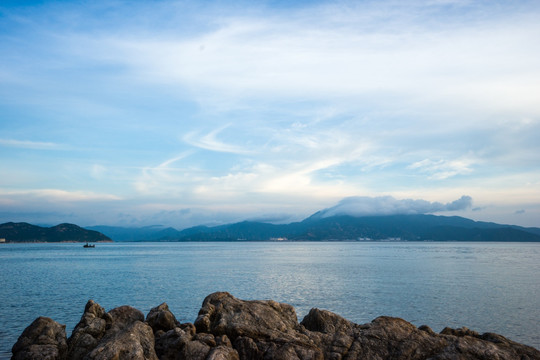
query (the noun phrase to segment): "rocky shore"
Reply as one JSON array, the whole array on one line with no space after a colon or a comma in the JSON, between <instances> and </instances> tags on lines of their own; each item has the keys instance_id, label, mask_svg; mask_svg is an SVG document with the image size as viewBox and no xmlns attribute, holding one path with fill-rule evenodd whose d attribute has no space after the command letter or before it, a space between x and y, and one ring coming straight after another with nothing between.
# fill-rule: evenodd
<instances>
[{"instance_id":1,"label":"rocky shore","mask_svg":"<svg viewBox=\"0 0 540 360\"><path fill-rule=\"evenodd\" d=\"M65 326L49 318L39 317L25 329L12 349L13 359L84 360L165 359L235 360L246 359L442 359L540 359L540 351L532 347L520 344L493 333L480 334L466 328L455 329L445 328L440 334L425 326L417 327L401 319L382 316L367 324L355 324L331 312L313 308L299 324L293 306L269 300L265 301L246 301L238 299L225 292L218 292L207 296L194 323L179 323L165 303L154 308L145 316L141 311L129 306L123 306L107 311L92 300L88 301L80 321L74 329L70 337L66 336Z\"/></svg>"}]
</instances>

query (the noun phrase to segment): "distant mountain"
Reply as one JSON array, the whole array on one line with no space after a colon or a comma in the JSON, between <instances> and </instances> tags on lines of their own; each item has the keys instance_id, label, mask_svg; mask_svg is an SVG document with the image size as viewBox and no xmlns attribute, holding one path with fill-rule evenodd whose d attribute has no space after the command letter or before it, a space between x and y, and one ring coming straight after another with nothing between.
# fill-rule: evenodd
<instances>
[{"instance_id":1,"label":"distant mountain","mask_svg":"<svg viewBox=\"0 0 540 360\"><path fill-rule=\"evenodd\" d=\"M395 215L355 217L346 215L326 217L315 216L316 214L301 222L282 225L276 225L253 222L243 222L206 229L202 232L195 232L191 229L183 230L177 240L181 241L224 240L268 240L282 238L301 241L346 240L376 240L395 239L413 241L523 241L529 242L540 241L540 234L536 233L536 228L526 228L483 222L476 222L472 220L460 217L450 217L430 215Z\"/></svg>"},{"instance_id":2,"label":"distant mountain","mask_svg":"<svg viewBox=\"0 0 540 360\"><path fill-rule=\"evenodd\" d=\"M98 229L117 241L141 240L148 241L240 241L244 240L263 241L282 239L297 241L354 240L383 240L390 239L412 241L507 241L540 242L540 229L473 221L469 219L455 216L451 217L430 215L401 215L367 216L357 217L345 215L325 217L319 212L302 221L288 224L277 225L267 223L247 221L213 227L199 226L190 228L180 231L170 228L151 227L141 228L120 228L92 227Z\"/></svg>"},{"instance_id":3,"label":"distant mountain","mask_svg":"<svg viewBox=\"0 0 540 360\"><path fill-rule=\"evenodd\" d=\"M87 229L97 231L105 234L112 239L119 242L126 241L154 241L165 240L171 238L177 238L181 232L171 227L154 226L138 227L123 227L105 226L99 225L101 226L96 226L84 227Z\"/></svg>"},{"instance_id":4,"label":"distant mountain","mask_svg":"<svg viewBox=\"0 0 540 360\"><path fill-rule=\"evenodd\" d=\"M44 227L33 225L26 223L17 223L9 222L0 225L0 238L10 243L21 242L109 242L113 240L99 232L85 229L73 224L61 224L51 227Z\"/></svg>"}]
</instances>

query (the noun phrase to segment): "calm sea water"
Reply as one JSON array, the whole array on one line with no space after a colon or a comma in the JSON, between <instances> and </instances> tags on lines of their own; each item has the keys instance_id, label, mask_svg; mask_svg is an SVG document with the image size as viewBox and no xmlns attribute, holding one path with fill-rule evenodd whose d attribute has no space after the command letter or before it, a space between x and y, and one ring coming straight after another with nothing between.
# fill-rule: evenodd
<instances>
[{"instance_id":1,"label":"calm sea water","mask_svg":"<svg viewBox=\"0 0 540 360\"><path fill-rule=\"evenodd\" d=\"M0 358L9 358L11 348L22 331L38 316L47 316L67 325L68 335L79 320L87 300L93 299L108 310L121 305L131 305L146 313L153 307L165 301L181 322L193 322L205 296L216 291L227 291L241 299L272 299L295 306L300 321L312 306L330 310L358 323L365 323L381 315L400 317L418 326L426 323L438 332L446 326L457 327L465 326L480 332L497 332L513 340L540 348L540 244L510 243L319 242L248 242L228 243L121 243L99 244L93 249L84 249L81 244L1 244L0 249Z\"/></svg>"}]
</instances>

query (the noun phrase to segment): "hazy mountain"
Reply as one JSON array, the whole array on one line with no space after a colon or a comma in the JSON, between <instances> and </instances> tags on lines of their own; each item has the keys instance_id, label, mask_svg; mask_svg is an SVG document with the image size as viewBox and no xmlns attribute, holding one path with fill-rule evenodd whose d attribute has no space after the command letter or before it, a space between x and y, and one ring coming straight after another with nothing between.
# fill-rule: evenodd
<instances>
[{"instance_id":1,"label":"hazy mountain","mask_svg":"<svg viewBox=\"0 0 540 360\"><path fill-rule=\"evenodd\" d=\"M212 227L200 226L190 228L179 231L175 229L159 227L131 228L94 227L91 229L99 230L117 241L143 240L148 241L228 241L249 240L262 241L285 238L289 240L304 241L343 240L374 240L397 239L412 241L507 241L540 241L540 228L525 228L517 226L475 221L466 218L429 215L401 215L355 216L346 215L326 216L318 212L302 221L288 224L279 225L260 222L248 221Z\"/></svg>"},{"instance_id":2,"label":"hazy mountain","mask_svg":"<svg viewBox=\"0 0 540 360\"><path fill-rule=\"evenodd\" d=\"M105 242L112 240L100 232L85 229L73 224L61 224L51 227L44 227L33 225L26 223L17 223L9 222L0 225L0 238L5 239L6 242Z\"/></svg>"},{"instance_id":3,"label":"hazy mountain","mask_svg":"<svg viewBox=\"0 0 540 360\"><path fill-rule=\"evenodd\" d=\"M171 227L165 227L157 225L156 226L136 227L125 227L103 226L91 226L86 228L91 230L98 231L106 235L115 241L153 241L171 238L177 238L181 232Z\"/></svg>"},{"instance_id":4,"label":"hazy mountain","mask_svg":"<svg viewBox=\"0 0 540 360\"><path fill-rule=\"evenodd\" d=\"M540 241L540 235L532 229L475 221L460 217L450 217L430 215L402 215L368 216L357 217L346 215L328 217L312 216L301 222L284 225L278 225L250 222L244 222L207 229L203 232L194 232L190 229L182 231L177 240L237 240L241 239L256 240L269 240L273 238L286 238L290 240L310 240L314 241L329 240L382 240L387 239L448 241ZM189 230L189 235L185 234Z\"/></svg>"}]
</instances>

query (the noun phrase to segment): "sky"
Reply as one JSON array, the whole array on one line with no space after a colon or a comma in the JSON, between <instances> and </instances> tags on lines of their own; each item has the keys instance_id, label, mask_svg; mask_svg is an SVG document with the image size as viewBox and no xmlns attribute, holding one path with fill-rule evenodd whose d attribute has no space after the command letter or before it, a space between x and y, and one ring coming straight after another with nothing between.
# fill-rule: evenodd
<instances>
[{"instance_id":1,"label":"sky","mask_svg":"<svg viewBox=\"0 0 540 360\"><path fill-rule=\"evenodd\" d=\"M282 223L300 220L320 210L340 208L354 214L424 213L463 216L476 220L540 227L540 20L539 1L396 0L368 1L100 1L0 1L0 222L23 221L38 224L75 223L82 226L101 225L136 226L160 225L178 228L253 220Z\"/></svg>"}]
</instances>

